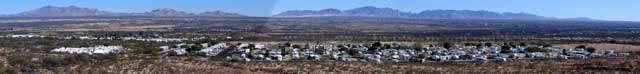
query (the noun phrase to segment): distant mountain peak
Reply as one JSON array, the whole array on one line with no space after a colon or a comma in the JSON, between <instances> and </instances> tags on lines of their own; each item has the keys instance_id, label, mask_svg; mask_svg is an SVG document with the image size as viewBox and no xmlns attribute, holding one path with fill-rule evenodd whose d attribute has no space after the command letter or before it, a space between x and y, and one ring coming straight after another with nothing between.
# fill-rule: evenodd
<instances>
[{"instance_id":1,"label":"distant mountain peak","mask_svg":"<svg viewBox=\"0 0 640 74\"><path fill-rule=\"evenodd\" d=\"M341 13L342 11L338 9L337 9L329 8L331 9L325 9L319 11L322 13Z\"/></svg>"},{"instance_id":2,"label":"distant mountain peak","mask_svg":"<svg viewBox=\"0 0 640 74\"><path fill-rule=\"evenodd\" d=\"M146 12L146 14L154 16L187 16L192 14L182 11L178 11L174 9L166 8L162 8L160 9L156 9L149 12Z\"/></svg>"},{"instance_id":3,"label":"distant mountain peak","mask_svg":"<svg viewBox=\"0 0 640 74\"><path fill-rule=\"evenodd\" d=\"M578 17L574 18L565 18L561 20L575 21L602 21L604 20L595 19L587 17Z\"/></svg>"},{"instance_id":4,"label":"distant mountain peak","mask_svg":"<svg viewBox=\"0 0 640 74\"><path fill-rule=\"evenodd\" d=\"M345 12L358 13L402 13L401 11L394 9L386 7L381 8L370 6L366 6L364 7L356 8L348 10L345 10Z\"/></svg>"},{"instance_id":5,"label":"distant mountain peak","mask_svg":"<svg viewBox=\"0 0 640 74\"><path fill-rule=\"evenodd\" d=\"M150 11L153 12L180 12L182 11L174 10L176 9L166 8L159 8L161 9L155 9Z\"/></svg>"},{"instance_id":6,"label":"distant mountain peak","mask_svg":"<svg viewBox=\"0 0 640 74\"><path fill-rule=\"evenodd\" d=\"M206 11L208 12L203 12L197 15L200 16L211 16L226 17L238 17L245 16L240 14L234 13L230 13L222 11Z\"/></svg>"},{"instance_id":7,"label":"distant mountain peak","mask_svg":"<svg viewBox=\"0 0 640 74\"><path fill-rule=\"evenodd\" d=\"M320 11L341 11L341 10L333 8L328 8L330 9L324 9Z\"/></svg>"},{"instance_id":8,"label":"distant mountain peak","mask_svg":"<svg viewBox=\"0 0 640 74\"><path fill-rule=\"evenodd\" d=\"M386 7L380 7L366 6L364 7L356 8L343 11L346 12L341 15L344 16L356 16L373 17L408 17L412 14L405 12L399 11L399 10Z\"/></svg>"},{"instance_id":9,"label":"distant mountain peak","mask_svg":"<svg viewBox=\"0 0 640 74\"><path fill-rule=\"evenodd\" d=\"M102 11L92 8L85 8L76 6L58 7L57 7L49 5L37 9L24 12L16 14L16 15L21 16L92 16L107 15L111 13L112 12Z\"/></svg>"},{"instance_id":10,"label":"distant mountain peak","mask_svg":"<svg viewBox=\"0 0 640 74\"><path fill-rule=\"evenodd\" d=\"M398 10L387 7L381 7L367 6L363 6L365 7L361 7L352 9L350 10L375 10L390 11L398 11Z\"/></svg>"}]
</instances>

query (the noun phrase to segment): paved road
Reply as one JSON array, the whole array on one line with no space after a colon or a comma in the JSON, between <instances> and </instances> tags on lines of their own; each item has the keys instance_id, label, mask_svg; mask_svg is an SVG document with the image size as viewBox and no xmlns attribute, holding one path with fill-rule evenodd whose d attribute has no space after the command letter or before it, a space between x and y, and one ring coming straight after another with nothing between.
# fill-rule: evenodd
<instances>
[{"instance_id":1,"label":"paved road","mask_svg":"<svg viewBox=\"0 0 640 74\"><path fill-rule=\"evenodd\" d=\"M230 55L229 52L231 51L228 49L222 49L224 50L220 52L215 56L211 57L212 60L216 60L221 61L226 60L226 57Z\"/></svg>"}]
</instances>

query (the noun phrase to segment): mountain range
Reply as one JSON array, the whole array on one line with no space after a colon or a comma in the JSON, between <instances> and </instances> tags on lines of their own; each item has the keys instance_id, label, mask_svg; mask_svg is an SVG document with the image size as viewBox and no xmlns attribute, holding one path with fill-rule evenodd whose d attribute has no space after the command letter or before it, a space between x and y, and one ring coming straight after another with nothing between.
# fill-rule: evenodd
<instances>
[{"instance_id":1,"label":"mountain range","mask_svg":"<svg viewBox=\"0 0 640 74\"><path fill-rule=\"evenodd\" d=\"M271 16L272 17L372 17L395 18L407 18L430 19L510 19L533 20L583 20L581 21L590 20L594 20L596 19L584 18L558 19L553 17L548 17L532 14L525 13L499 12L495 12L480 10L481 11L463 10L427 10L417 13L405 12L395 9L384 7L385 8L367 6L346 10L333 9L313 10L295 10L287 11ZM4 15L4 17L74 17L97 16L110 16L114 17L123 16L139 16L162 17L198 17L202 16L207 17L247 17L246 15L242 15L237 13L232 13L221 11L211 11L199 13L190 13L167 8L157 9L146 12L138 13L124 13L105 11L100 10L93 8L89 8L74 6L61 7L51 6L44 6L44 7L15 14L8 15Z\"/></svg>"},{"instance_id":2,"label":"mountain range","mask_svg":"<svg viewBox=\"0 0 640 74\"><path fill-rule=\"evenodd\" d=\"M337 16L346 17L383 17L406 18L412 18L435 19L531 19L540 20L555 19L557 18L541 16L532 14L524 13L515 13L507 12L501 13L497 12L483 11L459 10L428 10L416 13L405 12L390 8L381 8L375 7L368 6L347 10L330 9L316 10L298 10L286 11L282 13L273 16L280 17L333 17Z\"/></svg>"},{"instance_id":3,"label":"mountain range","mask_svg":"<svg viewBox=\"0 0 640 74\"><path fill-rule=\"evenodd\" d=\"M91 8L87 8L74 6L62 7L49 6L45 6L37 9L19 13L17 14L10 15L6 15L6 16L13 17L73 17L94 16L138 16L171 17L192 17L196 16L215 17L242 17L246 15L242 15L235 13L230 13L219 11L212 11L200 13L199 14L193 13L188 13L183 11L179 11L172 9L165 8L152 10L152 11L140 13L119 13L115 12L103 11L97 9Z\"/></svg>"}]
</instances>

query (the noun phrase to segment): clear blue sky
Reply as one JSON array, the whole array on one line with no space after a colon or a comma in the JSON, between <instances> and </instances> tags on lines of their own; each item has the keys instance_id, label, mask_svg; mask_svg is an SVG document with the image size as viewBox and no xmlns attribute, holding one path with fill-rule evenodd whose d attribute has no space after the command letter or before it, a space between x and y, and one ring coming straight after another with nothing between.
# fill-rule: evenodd
<instances>
[{"instance_id":1,"label":"clear blue sky","mask_svg":"<svg viewBox=\"0 0 640 74\"><path fill-rule=\"evenodd\" d=\"M612 20L640 21L640 0L2 0L0 3L0 14L13 14L37 8L48 5L59 6L65 6L74 5L82 7L97 8L101 10L117 12L143 12L161 8L170 8L190 12L200 12L218 10L256 16L266 16L271 15L288 10L315 10L329 8L346 9L350 9L358 7L366 6L389 7L411 12L418 12L423 10L442 9L469 10L484 10L502 12L522 12L536 14L545 16L565 18L582 17L587 17L599 19Z\"/></svg>"}]
</instances>

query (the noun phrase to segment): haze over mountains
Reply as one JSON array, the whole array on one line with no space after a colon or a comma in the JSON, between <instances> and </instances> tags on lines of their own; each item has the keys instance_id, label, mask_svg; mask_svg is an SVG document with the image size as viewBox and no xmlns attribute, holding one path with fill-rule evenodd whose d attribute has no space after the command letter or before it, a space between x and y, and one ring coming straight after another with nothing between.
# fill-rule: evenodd
<instances>
[{"instance_id":1,"label":"haze over mountains","mask_svg":"<svg viewBox=\"0 0 640 74\"><path fill-rule=\"evenodd\" d=\"M521 13L503 12L504 13L479 10L481 11L463 10L426 10L418 13L404 12L396 9L375 7L370 6L361 7L347 10L330 9L316 10L295 10L287 11L271 16L272 17L372 17L395 18L406 18L429 19L508 19L531 20L569 20L592 21L596 19L584 18L579 18L561 19L525 13ZM232 13L221 11L213 11L198 13L192 13L165 8L152 10L147 12L137 13L125 13L105 11L100 10L93 8L89 8L74 6L61 7L49 6L45 6L40 8L15 14L9 15L5 15L5 17L75 17L98 16L118 17L119 16L139 16L162 17L196 17L200 16L209 17L246 17L246 15L242 15L237 13Z\"/></svg>"},{"instance_id":2,"label":"haze over mountains","mask_svg":"<svg viewBox=\"0 0 640 74\"><path fill-rule=\"evenodd\" d=\"M508 12L502 13L486 11L482 11L460 10L428 10L416 13L405 12L390 8L380 8L368 6L347 10L343 10L345 11L335 9L313 10L296 10L288 11L275 15L279 17L331 17L336 16L359 17L383 17L406 18L415 18L436 19L533 19L538 20L555 19L555 18L536 15L532 14L524 13L514 13Z\"/></svg>"},{"instance_id":3,"label":"haze over mountains","mask_svg":"<svg viewBox=\"0 0 640 74\"><path fill-rule=\"evenodd\" d=\"M197 16L218 17L241 17L245 15L243 15L238 14L234 13L230 13L218 11L213 11L205 12L197 14L193 13L188 13L183 11L179 11L172 9L165 8L152 10L148 12L138 13L119 13L115 12L103 11L96 9L92 8L88 8L73 6L63 7L47 6L46 6L41 8L24 12L19 13L17 14L9 15L7 16L14 17L73 17L94 16L148 16L169 17L182 17Z\"/></svg>"}]
</instances>

